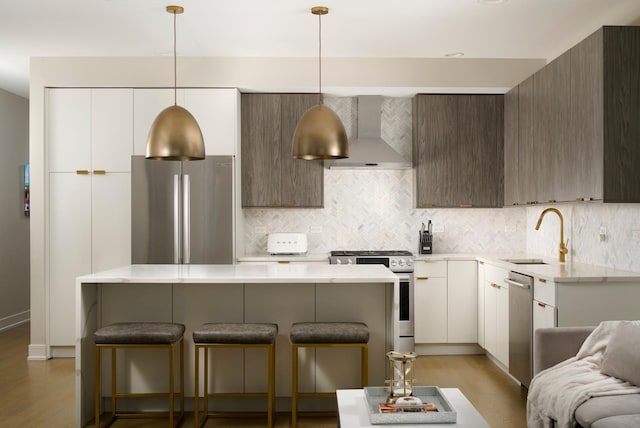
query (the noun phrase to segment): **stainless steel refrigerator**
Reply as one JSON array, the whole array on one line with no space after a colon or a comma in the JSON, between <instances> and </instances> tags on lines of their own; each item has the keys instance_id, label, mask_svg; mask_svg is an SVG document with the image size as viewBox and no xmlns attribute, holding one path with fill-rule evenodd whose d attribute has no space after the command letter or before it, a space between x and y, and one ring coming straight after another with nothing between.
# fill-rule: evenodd
<instances>
[{"instance_id":1,"label":"stainless steel refrigerator","mask_svg":"<svg viewBox=\"0 0 640 428\"><path fill-rule=\"evenodd\" d=\"M199 161L163 161L146 159L142 156L132 156L132 264L233 264L234 242L233 199L234 156L209 156Z\"/></svg>"}]
</instances>

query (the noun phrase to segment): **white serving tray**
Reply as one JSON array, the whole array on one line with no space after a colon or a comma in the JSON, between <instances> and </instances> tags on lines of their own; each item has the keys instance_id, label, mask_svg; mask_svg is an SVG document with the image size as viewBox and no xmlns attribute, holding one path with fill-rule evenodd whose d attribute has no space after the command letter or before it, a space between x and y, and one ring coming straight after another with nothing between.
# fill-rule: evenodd
<instances>
[{"instance_id":1,"label":"white serving tray","mask_svg":"<svg viewBox=\"0 0 640 428\"><path fill-rule=\"evenodd\" d=\"M413 412L381 413L379 409L379 403L384 403L388 395L388 387L365 387L364 389L370 422L373 424L401 424L456 423L457 419L457 414L455 410L437 386L413 386L413 395L419 398L424 402L430 402L435 404L438 410L437 412Z\"/></svg>"}]
</instances>

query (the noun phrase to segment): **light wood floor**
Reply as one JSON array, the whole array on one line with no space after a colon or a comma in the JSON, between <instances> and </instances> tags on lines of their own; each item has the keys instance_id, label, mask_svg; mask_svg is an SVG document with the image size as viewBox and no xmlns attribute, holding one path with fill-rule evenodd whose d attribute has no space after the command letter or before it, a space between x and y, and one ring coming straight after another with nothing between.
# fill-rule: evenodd
<instances>
[{"instance_id":1,"label":"light wood floor","mask_svg":"<svg viewBox=\"0 0 640 428\"><path fill-rule=\"evenodd\" d=\"M62 428L74 426L74 359L57 359L46 361L27 361L27 352L29 341L29 324L25 324L0 333L0 427L27 427L31 428L48 427ZM526 395L523 390L485 356L422 356L415 363L417 383L421 385L437 385L443 387L457 387L461 390L493 428L513 428L526 427L525 416ZM264 419L212 419L205 427L238 427L249 428L266 426ZM301 418L298 424L299 428L333 428L337 426L335 418ZM117 421L112 427L165 427L166 423L146 421ZM277 414L276 423L277 428L290 427L290 415ZM191 427L194 421L190 413L182 426Z\"/></svg>"}]
</instances>

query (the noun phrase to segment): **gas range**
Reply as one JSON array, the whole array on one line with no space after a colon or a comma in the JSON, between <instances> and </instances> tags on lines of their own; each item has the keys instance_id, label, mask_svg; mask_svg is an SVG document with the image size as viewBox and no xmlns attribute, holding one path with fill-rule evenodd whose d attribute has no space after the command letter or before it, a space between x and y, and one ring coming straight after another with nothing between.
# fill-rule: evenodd
<instances>
[{"instance_id":1,"label":"gas range","mask_svg":"<svg viewBox=\"0 0 640 428\"><path fill-rule=\"evenodd\" d=\"M363 251L331 251L330 264L383 264L394 272L413 272L414 268L414 261L415 257L412 252L401 250L367 250Z\"/></svg>"}]
</instances>

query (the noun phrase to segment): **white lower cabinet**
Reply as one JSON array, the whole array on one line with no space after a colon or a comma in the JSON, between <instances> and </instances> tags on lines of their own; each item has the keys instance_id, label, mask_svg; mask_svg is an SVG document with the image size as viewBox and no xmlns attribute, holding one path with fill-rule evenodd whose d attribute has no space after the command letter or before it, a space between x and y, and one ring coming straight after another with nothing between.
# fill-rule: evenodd
<instances>
[{"instance_id":1,"label":"white lower cabinet","mask_svg":"<svg viewBox=\"0 0 640 428\"><path fill-rule=\"evenodd\" d=\"M76 277L99 271L130 264L131 236L130 215L131 210L130 173L110 173L102 174L50 173L49 178L50 197L49 202L49 329L51 346L73 346L75 342L75 305Z\"/></svg>"},{"instance_id":2,"label":"white lower cabinet","mask_svg":"<svg viewBox=\"0 0 640 428\"><path fill-rule=\"evenodd\" d=\"M503 364L508 367L509 359L509 293L508 286L504 283L503 279L507 277L508 271L485 264L484 273L484 348L498 360Z\"/></svg>"},{"instance_id":3,"label":"white lower cabinet","mask_svg":"<svg viewBox=\"0 0 640 428\"><path fill-rule=\"evenodd\" d=\"M452 343L477 343L477 272L476 261L452 261L416 260L414 271L414 302L415 342L419 344Z\"/></svg>"},{"instance_id":4,"label":"white lower cabinet","mask_svg":"<svg viewBox=\"0 0 640 428\"><path fill-rule=\"evenodd\" d=\"M556 308L548 304L534 300L533 303L532 314L533 312L533 332L540 328L551 328L556 327Z\"/></svg>"}]
</instances>

